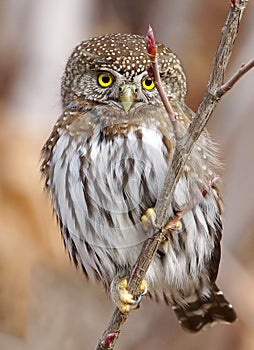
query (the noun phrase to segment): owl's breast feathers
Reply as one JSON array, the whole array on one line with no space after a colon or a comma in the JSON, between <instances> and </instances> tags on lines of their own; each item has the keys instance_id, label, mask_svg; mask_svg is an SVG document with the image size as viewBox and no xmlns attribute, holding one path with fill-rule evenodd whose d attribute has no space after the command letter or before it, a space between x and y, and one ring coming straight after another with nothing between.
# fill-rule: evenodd
<instances>
[{"instance_id":1,"label":"owl's breast feathers","mask_svg":"<svg viewBox=\"0 0 254 350\"><path fill-rule=\"evenodd\" d=\"M106 274L109 282L120 266L133 266L146 235L139 220L148 207L154 206L171 160L174 147L174 140L169 120L163 109L153 106L133 109L133 114L113 113L105 106L97 106L86 112L68 111L60 118L43 150L44 161L42 165L42 170L46 178L46 186L51 192L54 208L61 225L62 234L67 248L74 261L83 267L89 277L96 275L98 279L103 279ZM219 196L213 188L206 199L183 217L182 221L183 233L171 237L171 244L160 248L161 256L167 256L169 263L165 265L169 270L166 275L172 285L183 286L198 280L200 272L207 265L220 238L220 219ZM184 209L189 202L203 191L209 170L212 176L214 169L211 147L201 138L200 143L186 166L184 173L176 188L171 212ZM151 269L147 277L151 282L160 278L155 269ZM99 267L99 261L105 261L105 255L114 261L114 265ZM210 266L206 275L217 275L218 257L212 271ZM89 259L90 254L95 254L97 258ZM201 160L205 154L206 159Z\"/></svg>"}]
</instances>

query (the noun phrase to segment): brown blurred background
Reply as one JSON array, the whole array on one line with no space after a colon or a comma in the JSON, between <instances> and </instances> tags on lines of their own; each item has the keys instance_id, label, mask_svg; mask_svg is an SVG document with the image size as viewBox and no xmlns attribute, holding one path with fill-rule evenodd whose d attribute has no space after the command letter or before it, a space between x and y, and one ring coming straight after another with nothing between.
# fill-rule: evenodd
<instances>
[{"instance_id":1,"label":"brown blurred background","mask_svg":"<svg viewBox=\"0 0 254 350\"><path fill-rule=\"evenodd\" d=\"M42 192L39 170L40 149L59 114L59 93L61 76L67 59L73 48L78 42L91 36L109 32L132 32L144 34L149 23L153 25L158 40L168 44L182 59L187 74L189 85L188 102L192 108L196 109L206 86L214 53L226 15L229 1L177 0L74 0L0 0L0 213L0 350L48 350L93 349L113 309L112 304L100 285L90 285L71 265L66 254L47 199ZM254 176L254 97L254 74L251 70L220 103L208 128L222 149L225 208L225 230L223 244L223 254L219 277L219 283L238 312L238 322L231 326L221 325L195 336L183 333L170 309L145 300L140 311L132 313L116 349L128 349L220 350L229 349L254 350L254 224L253 220L254 208L253 182ZM251 2L245 13L229 68L228 76L254 55L254 32L253 28L254 6Z\"/></svg>"}]
</instances>

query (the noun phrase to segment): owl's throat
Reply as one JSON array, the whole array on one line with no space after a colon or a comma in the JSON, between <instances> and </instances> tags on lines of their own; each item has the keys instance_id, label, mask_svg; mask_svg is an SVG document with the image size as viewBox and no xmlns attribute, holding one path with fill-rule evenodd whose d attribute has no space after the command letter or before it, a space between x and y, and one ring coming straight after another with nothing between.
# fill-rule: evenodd
<instances>
[{"instance_id":1,"label":"owl's throat","mask_svg":"<svg viewBox=\"0 0 254 350\"><path fill-rule=\"evenodd\" d=\"M124 122L110 125L106 126L103 131L104 131L105 140L106 139L110 139L115 137L116 136L120 136L124 137L128 135L129 132L135 132L135 133L137 136L140 132L141 134L141 126L135 123L131 123L128 121L129 122Z\"/></svg>"}]
</instances>

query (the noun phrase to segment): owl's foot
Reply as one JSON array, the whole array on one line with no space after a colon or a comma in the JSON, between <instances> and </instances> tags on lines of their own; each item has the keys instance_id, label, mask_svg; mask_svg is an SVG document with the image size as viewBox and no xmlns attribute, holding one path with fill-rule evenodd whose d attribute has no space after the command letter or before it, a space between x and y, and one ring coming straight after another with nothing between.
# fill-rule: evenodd
<instances>
[{"instance_id":1,"label":"owl's foot","mask_svg":"<svg viewBox=\"0 0 254 350\"><path fill-rule=\"evenodd\" d=\"M135 299L133 295L127 290L128 281L127 278L123 278L119 283L118 286L120 303L118 306L120 311L124 313L130 312L132 310L138 309L143 295L147 294L147 284L145 280L143 280L140 286L139 290L140 294L139 294L137 299Z\"/></svg>"},{"instance_id":2,"label":"owl's foot","mask_svg":"<svg viewBox=\"0 0 254 350\"><path fill-rule=\"evenodd\" d=\"M140 286L139 291L140 292L137 298L133 298L135 297L127 290L128 282L127 278L124 278L119 280L113 281L113 286L111 287L112 297L113 301L115 302L119 309L122 313L127 313L138 308L140 304L143 294L144 296L147 292L147 284L145 280L143 280Z\"/></svg>"},{"instance_id":3,"label":"owl's foot","mask_svg":"<svg viewBox=\"0 0 254 350\"><path fill-rule=\"evenodd\" d=\"M149 208L145 211L147 212L141 217L142 224L143 222L143 227L145 231L148 231L151 226L155 226L156 214L155 210L153 208Z\"/></svg>"}]
</instances>

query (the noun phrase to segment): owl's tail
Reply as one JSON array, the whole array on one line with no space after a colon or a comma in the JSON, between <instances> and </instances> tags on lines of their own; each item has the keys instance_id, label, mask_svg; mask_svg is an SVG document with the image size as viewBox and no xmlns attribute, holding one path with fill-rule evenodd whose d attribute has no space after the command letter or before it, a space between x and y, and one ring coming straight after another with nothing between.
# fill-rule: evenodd
<instances>
[{"instance_id":1,"label":"owl's tail","mask_svg":"<svg viewBox=\"0 0 254 350\"><path fill-rule=\"evenodd\" d=\"M232 323L236 320L237 316L232 306L225 298L222 291L215 285L214 285L212 290L210 296L202 299L197 296L196 300L184 306L185 307L175 304L173 305L173 309L177 317L180 324L185 331L192 332L197 332L201 330L204 326L210 326L215 323L220 322Z\"/></svg>"}]
</instances>

